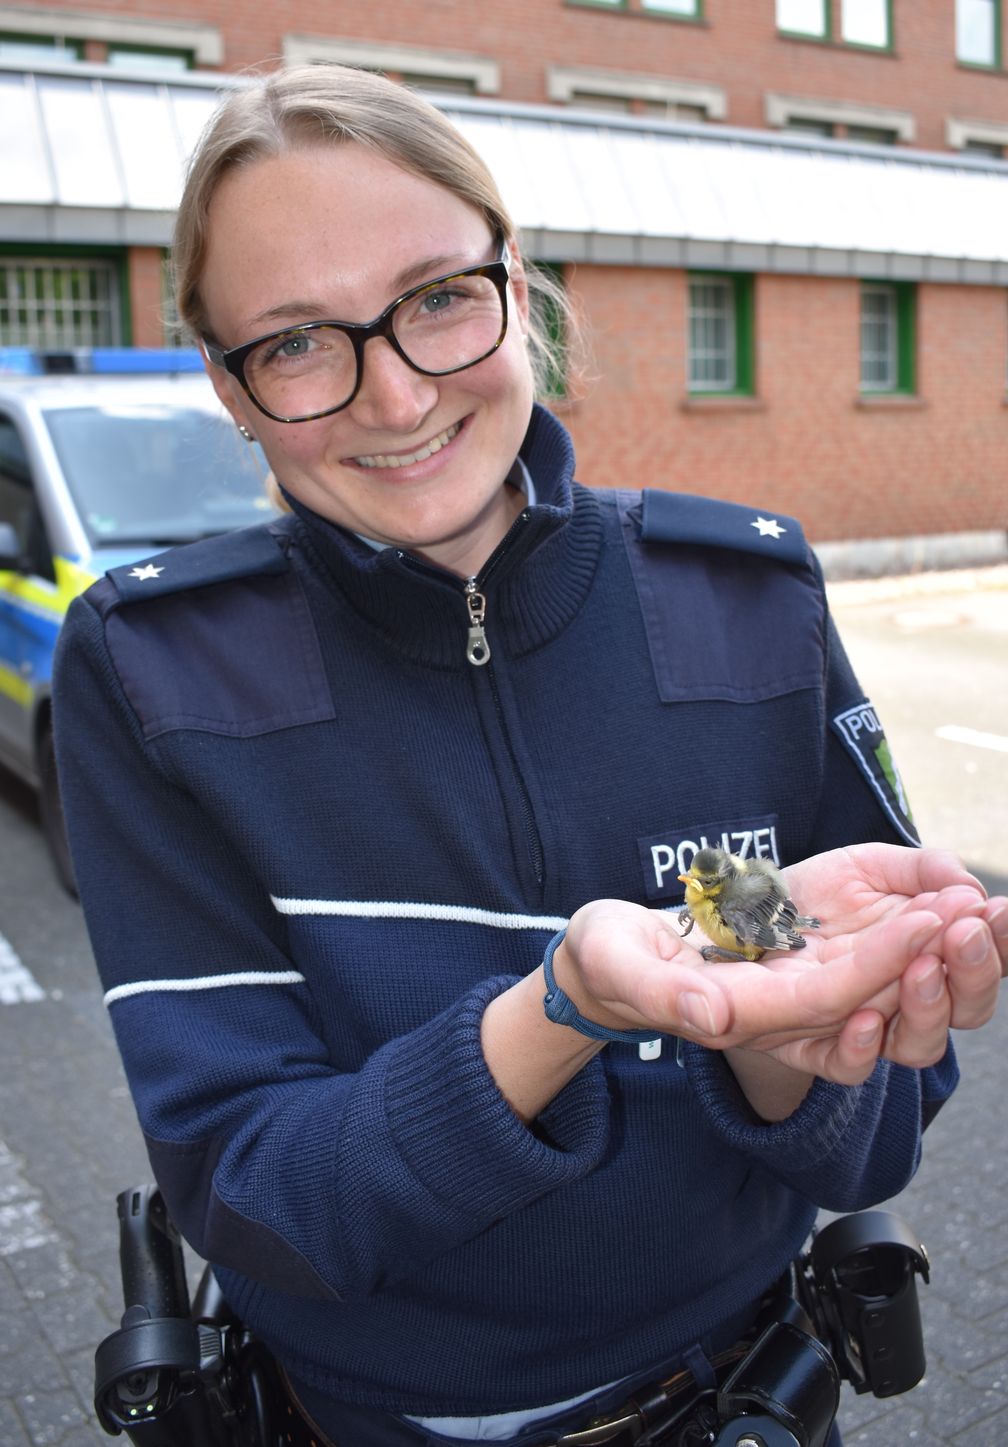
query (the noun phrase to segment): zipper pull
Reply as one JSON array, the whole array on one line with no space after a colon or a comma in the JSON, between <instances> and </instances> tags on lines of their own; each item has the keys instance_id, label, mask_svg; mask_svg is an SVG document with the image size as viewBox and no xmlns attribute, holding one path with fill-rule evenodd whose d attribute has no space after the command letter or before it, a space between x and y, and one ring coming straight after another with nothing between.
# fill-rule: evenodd
<instances>
[{"instance_id":1,"label":"zipper pull","mask_svg":"<svg viewBox=\"0 0 1008 1447\"><path fill-rule=\"evenodd\" d=\"M486 602L485 596L477 589L476 578L470 577L465 584L466 603L469 616L468 640L466 654L468 661L475 666L482 666L488 662L491 655L484 629Z\"/></svg>"}]
</instances>

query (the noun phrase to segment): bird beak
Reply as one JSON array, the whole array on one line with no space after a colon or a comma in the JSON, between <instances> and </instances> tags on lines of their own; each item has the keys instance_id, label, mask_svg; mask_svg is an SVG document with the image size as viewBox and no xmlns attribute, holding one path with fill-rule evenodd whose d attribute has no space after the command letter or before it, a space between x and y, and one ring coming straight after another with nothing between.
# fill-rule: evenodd
<instances>
[{"instance_id":1,"label":"bird beak","mask_svg":"<svg viewBox=\"0 0 1008 1447\"><path fill-rule=\"evenodd\" d=\"M691 876L687 874L681 874L676 878L681 882L687 885L692 882Z\"/></svg>"}]
</instances>

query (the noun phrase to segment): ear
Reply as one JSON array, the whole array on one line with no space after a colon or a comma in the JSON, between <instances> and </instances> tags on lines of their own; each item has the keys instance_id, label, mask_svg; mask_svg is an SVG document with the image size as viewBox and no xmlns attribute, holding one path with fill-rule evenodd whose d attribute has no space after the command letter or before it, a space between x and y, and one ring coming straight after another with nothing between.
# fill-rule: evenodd
<instances>
[{"instance_id":1,"label":"ear","mask_svg":"<svg viewBox=\"0 0 1008 1447\"><path fill-rule=\"evenodd\" d=\"M225 369L210 362L204 350L200 348L204 368L218 398L238 426L247 426L254 434L255 422L251 406L240 387Z\"/></svg>"},{"instance_id":2,"label":"ear","mask_svg":"<svg viewBox=\"0 0 1008 1447\"><path fill-rule=\"evenodd\" d=\"M523 260L516 241L512 239L507 242L510 259L509 282L523 335L527 336L529 323L529 288Z\"/></svg>"}]
</instances>

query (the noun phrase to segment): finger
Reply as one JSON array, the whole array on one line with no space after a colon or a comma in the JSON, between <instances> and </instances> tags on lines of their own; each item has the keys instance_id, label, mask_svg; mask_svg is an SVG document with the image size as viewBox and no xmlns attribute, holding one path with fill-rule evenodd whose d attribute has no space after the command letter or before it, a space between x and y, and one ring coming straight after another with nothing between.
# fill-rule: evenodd
<instances>
[{"instance_id":1,"label":"finger","mask_svg":"<svg viewBox=\"0 0 1008 1447\"><path fill-rule=\"evenodd\" d=\"M984 918L966 917L949 924L943 933L942 948L948 979L948 988L951 999L951 1025L961 1029L976 1028L989 1020L996 1006L1004 967L1004 956L999 948L989 923Z\"/></svg>"},{"instance_id":2,"label":"finger","mask_svg":"<svg viewBox=\"0 0 1008 1447\"><path fill-rule=\"evenodd\" d=\"M987 901L982 911L982 915L991 930L1000 961L1002 978L1008 978L1008 898L996 895Z\"/></svg>"},{"instance_id":3,"label":"finger","mask_svg":"<svg viewBox=\"0 0 1008 1447\"><path fill-rule=\"evenodd\" d=\"M943 960L936 954L926 954L911 963L901 980L899 1009L889 1022L882 1053L893 1062L915 1068L922 1068L936 1063L945 1054L952 1011L952 1002Z\"/></svg>"},{"instance_id":4,"label":"finger","mask_svg":"<svg viewBox=\"0 0 1008 1447\"><path fill-rule=\"evenodd\" d=\"M877 1011L860 1009L849 1018L834 1041L821 1073L827 1078L841 1084L856 1085L868 1078L876 1066L884 1037L885 1021Z\"/></svg>"}]
</instances>

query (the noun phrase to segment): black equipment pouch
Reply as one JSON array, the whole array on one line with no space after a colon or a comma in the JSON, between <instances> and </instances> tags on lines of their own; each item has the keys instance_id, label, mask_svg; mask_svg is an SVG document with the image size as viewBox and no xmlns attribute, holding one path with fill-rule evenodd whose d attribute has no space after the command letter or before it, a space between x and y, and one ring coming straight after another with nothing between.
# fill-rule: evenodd
<instances>
[{"instance_id":1,"label":"black equipment pouch","mask_svg":"<svg viewBox=\"0 0 1008 1447\"><path fill-rule=\"evenodd\" d=\"M880 1399L911 1390L925 1374L925 1357L916 1276L929 1280L929 1263L925 1249L903 1219L887 1211L868 1211L836 1219L816 1234L804 1262L804 1295L816 1298L809 1312L828 1329L824 1334L838 1360L842 1373L860 1394L870 1391Z\"/></svg>"}]
</instances>

